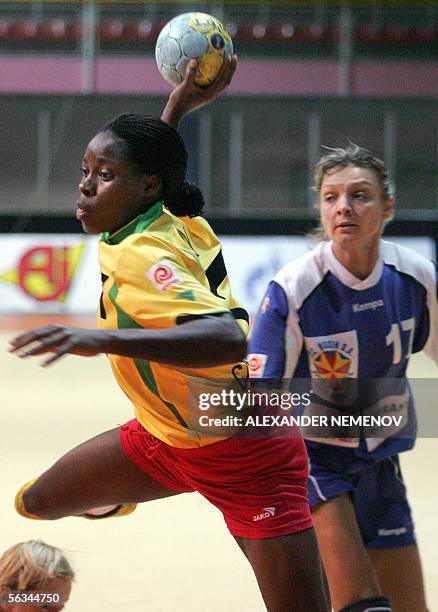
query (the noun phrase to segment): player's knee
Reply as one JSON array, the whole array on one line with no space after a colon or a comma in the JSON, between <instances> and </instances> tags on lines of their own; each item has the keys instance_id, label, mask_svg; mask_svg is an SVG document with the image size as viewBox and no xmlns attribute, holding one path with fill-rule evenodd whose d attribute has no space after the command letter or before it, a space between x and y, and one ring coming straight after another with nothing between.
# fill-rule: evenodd
<instances>
[{"instance_id":1,"label":"player's knee","mask_svg":"<svg viewBox=\"0 0 438 612\"><path fill-rule=\"evenodd\" d=\"M388 599L384 597L381 596L363 599L362 599L352 603L342 608L339 612L392 612L392 608L390 603Z\"/></svg>"}]
</instances>

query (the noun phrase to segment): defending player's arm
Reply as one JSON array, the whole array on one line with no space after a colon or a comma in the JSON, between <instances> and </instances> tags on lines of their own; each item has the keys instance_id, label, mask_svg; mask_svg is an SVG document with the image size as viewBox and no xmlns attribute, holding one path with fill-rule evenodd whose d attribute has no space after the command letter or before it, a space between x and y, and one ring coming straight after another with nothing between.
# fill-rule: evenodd
<instances>
[{"instance_id":1,"label":"defending player's arm","mask_svg":"<svg viewBox=\"0 0 438 612\"><path fill-rule=\"evenodd\" d=\"M289 329L295 315L290 310L285 290L273 280L269 286L261 306L250 338L249 351L250 376L254 378L263 378L277 381L284 377L294 375L289 365L293 362L293 370L301 350L302 344L301 333L297 324L295 333Z\"/></svg>"},{"instance_id":2,"label":"defending player's arm","mask_svg":"<svg viewBox=\"0 0 438 612\"><path fill-rule=\"evenodd\" d=\"M184 81L172 91L162 114L161 119L176 129L178 129L179 124L183 117L189 113L213 101L227 88L231 81L237 66L237 55L229 58L225 58L217 77L213 83L207 87L203 88L196 85L194 81L197 69L197 64L196 60L191 60L187 66Z\"/></svg>"},{"instance_id":3,"label":"defending player's arm","mask_svg":"<svg viewBox=\"0 0 438 612\"><path fill-rule=\"evenodd\" d=\"M435 273L436 283L430 284L427 291L427 305L429 321L429 329L428 338L423 351L438 364L438 274Z\"/></svg>"}]
</instances>

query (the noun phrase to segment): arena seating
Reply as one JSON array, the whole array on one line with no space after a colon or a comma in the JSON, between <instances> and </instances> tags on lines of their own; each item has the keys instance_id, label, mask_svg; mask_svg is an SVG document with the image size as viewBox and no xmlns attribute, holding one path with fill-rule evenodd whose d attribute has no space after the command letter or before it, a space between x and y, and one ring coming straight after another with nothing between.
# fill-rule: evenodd
<instances>
[{"instance_id":1,"label":"arena seating","mask_svg":"<svg viewBox=\"0 0 438 612\"><path fill-rule=\"evenodd\" d=\"M141 42L141 41L150 42L155 42L159 33L166 23L160 20L156 21L152 21L147 19L141 19L139 20L130 20L125 22L125 26L123 34L125 40Z\"/></svg>"},{"instance_id":2,"label":"arena seating","mask_svg":"<svg viewBox=\"0 0 438 612\"><path fill-rule=\"evenodd\" d=\"M225 26L237 44L260 45L289 45L336 44L339 40L339 24L335 22L327 23L312 21L276 20L270 21L249 21L241 22L233 21L225 22ZM64 41L81 40L81 19L59 17L47 19L0 17L0 41L20 42L42 41L46 43ZM380 26L367 22L354 24L354 40L361 45L377 46L430 45L438 43L438 30L432 25L387 23ZM154 43L165 21L157 19L114 17L116 18L102 18L98 24L96 33L101 44L108 45L129 41L136 42Z\"/></svg>"}]
</instances>

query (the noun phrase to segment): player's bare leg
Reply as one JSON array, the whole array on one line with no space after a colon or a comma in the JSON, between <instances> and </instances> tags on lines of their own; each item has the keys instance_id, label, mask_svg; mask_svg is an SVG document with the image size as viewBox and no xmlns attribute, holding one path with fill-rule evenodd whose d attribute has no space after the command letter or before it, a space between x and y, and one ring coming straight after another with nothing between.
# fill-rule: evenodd
<instances>
[{"instance_id":1,"label":"player's bare leg","mask_svg":"<svg viewBox=\"0 0 438 612\"><path fill-rule=\"evenodd\" d=\"M25 511L35 516L52 520L68 516L84 514L97 509L96 514L102 514L120 504L134 502L143 502L167 497L177 494L159 483L137 467L126 457L120 445L120 432L118 428L103 433L87 441L66 454L36 480L22 495Z\"/></svg>"},{"instance_id":2,"label":"player's bare leg","mask_svg":"<svg viewBox=\"0 0 438 612\"><path fill-rule=\"evenodd\" d=\"M247 539L249 538L235 538L248 559L253 569L268 612L330 612L331 608L324 572L320 558L315 533L313 528L293 534L271 538Z\"/></svg>"},{"instance_id":3,"label":"player's bare leg","mask_svg":"<svg viewBox=\"0 0 438 612\"><path fill-rule=\"evenodd\" d=\"M340 610L344 607L361 600L381 596L382 592L380 588L377 575L363 543L352 503L347 493L323 503L315 508L312 515L322 558L328 579L333 607L335 611Z\"/></svg>"},{"instance_id":4,"label":"player's bare leg","mask_svg":"<svg viewBox=\"0 0 438 612\"><path fill-rule=\"evenodd\" d=\"M394 612L427 612L422 570L418 547L413 545L398 548L369 550L368 552L377 574L381 588L390 601Z\"/></svg>"}]
</instances>

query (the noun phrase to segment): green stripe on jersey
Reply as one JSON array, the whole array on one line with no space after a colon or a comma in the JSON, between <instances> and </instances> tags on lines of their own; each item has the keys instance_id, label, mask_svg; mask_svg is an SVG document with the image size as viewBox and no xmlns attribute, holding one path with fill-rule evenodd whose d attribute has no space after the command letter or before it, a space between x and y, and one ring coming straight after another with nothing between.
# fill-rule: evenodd
<instances>
[{"instance_id":1,"label":"green stripe on jersey","mask_svg":"<svg viewBox=\"0 0 438 612\"><path fill-rule=\"evenodd\" d=\"M195 302L197 300L193 291L189 289L178 294L178 298L184 299Z\"/></svg>"},{"instance_id":2,"label":"green stripe on jersey","mask_svg":"<svg viewBox=\"0 0 438 612\"><path fill-rule=\"evenodd\" d=\"M112 234L105 232L100 235L105 242L111 245L119 244L131 234L141 233L163 214L163 200L156 203L144 213L138 216L126 225Z\"/></svg>"},{"instance_id":3,"label":"green stripe on jersey","mask_svg":"<svg viewBox=\"0 0 438 612\"><path fill-rule=\"evenodd\" d=\"M184 428L188 429L188 426L173 404L164 400L160 395L152 369L149 361L140 359L132 359L141 378L145 385L156 397L160 399L174 415L178 421ZM114 282L108 294L110 299L116 310L117 314L118 328L121 329L132 328L143 329L142 326L135 321L117 305L118 288L115 282Z\"/></svg>"}]
</instances>

